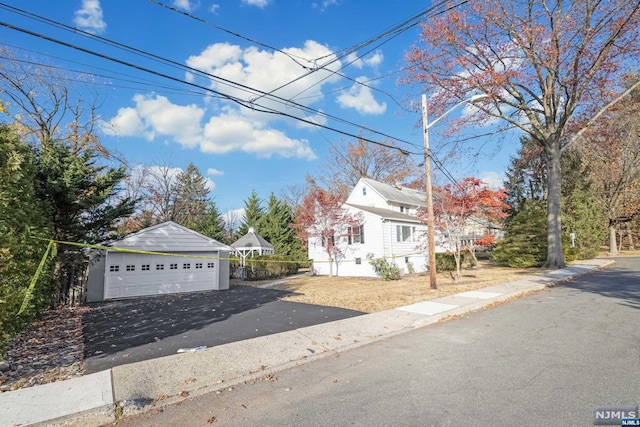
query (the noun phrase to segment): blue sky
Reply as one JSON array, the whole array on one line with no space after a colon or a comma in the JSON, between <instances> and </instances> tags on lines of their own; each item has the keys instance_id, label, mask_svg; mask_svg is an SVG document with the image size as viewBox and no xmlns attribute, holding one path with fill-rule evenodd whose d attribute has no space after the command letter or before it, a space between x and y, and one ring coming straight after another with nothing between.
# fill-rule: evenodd
<instances>
[{"instance_id":1,"label":"blue sky","mask_svg":"<svg viewBox=\"0 0 640 427\"><path fill-rule=\"evenodd\" d=\"M210 181L212 194L221 212L241 208L253 189L265 200L273 192L278 196L291 184L303 184L306 174L321 176L329 144L355 139L312 124L317 123L352 134L361 134L375 141L395 139L408 151L419 152L422 144L422 131L416 127L421 114L408 108L409 100L420 98L417 89L399 85L404 54L418 39L418 25L368 44L360 45L427 9L431 3L412 0L214 0L33 0L28 2L13 0L4 3L192 68L187 69L161 63L59 28L4 10L0 21L168 76L171 80L12 29L0 26L0 47L10 48L14 54L89 74L98 74L86 95L100 97L101 141L109 148L121 152L131 165L162 166L183 169L192 161ZM475 175L492 183L500 179L517 144L471 166L450 165L454 177ZM284 113L299 119L266 113L259 110ZM484 150L496 151L491 140ZM193 69L217 76L215 80Z\"/></svg>"}]
</instances>

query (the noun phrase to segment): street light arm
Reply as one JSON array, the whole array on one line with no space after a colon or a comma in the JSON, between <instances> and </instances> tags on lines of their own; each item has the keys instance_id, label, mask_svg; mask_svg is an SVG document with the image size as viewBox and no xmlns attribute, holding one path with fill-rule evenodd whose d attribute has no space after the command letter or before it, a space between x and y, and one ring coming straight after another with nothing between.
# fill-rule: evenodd
<instances>
[{"instance_id":1,"label":"street light arm","mask_svg":"<svg viewBox=\"0 0 640 427\"><path fill-rule=\"evenodd\" d=\"M440 116L434 120L428 123L425 129L429 129L439 121L461 105L467 103L473 103L481 99L487 98L489 96L486 94L478 94L480 95L475 95L467 99L461 101L456 104L450 108L444 113Z\"/></svg>"}]
</instances>

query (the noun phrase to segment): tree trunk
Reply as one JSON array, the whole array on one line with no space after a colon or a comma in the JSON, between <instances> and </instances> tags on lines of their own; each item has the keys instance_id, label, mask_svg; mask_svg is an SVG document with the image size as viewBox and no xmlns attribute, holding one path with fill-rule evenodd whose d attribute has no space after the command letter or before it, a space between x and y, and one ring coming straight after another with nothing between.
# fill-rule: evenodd
<instances>
[{"instance_id":1,"label":"tree trunk","mask_svg":"<svg viewBox=\"0 0 640 427\"><path fill-rule=\"evenodd\" d=\"M617 238L615 225L611 224L610 223L609 230L609 254L616 255L618 254Z\"/></svg>"},{"instance_id":2,"label":"tree trunk","mask_svg":"<svg viewBox=\"0 0 640 427\"><path fill-rule=\"evenodd\" d=\"M627 225L628 246L628 247L630 251L631 251L635 250L635 246L633 238L633 231L631 226Z\"/></svg>"},{"instance_id":3,"label":"tree trunk","mask_svg":"<svg viewBox=\"0 0 640 427\"><path fill-rule=\"evenodd\" d=\"M565 266L562 244L561 231L561 161L561 154L559 141L550 141L545 148L547 160L547 243L548 241L546 268L561 268Z\"/></svg>"}]
</instances>

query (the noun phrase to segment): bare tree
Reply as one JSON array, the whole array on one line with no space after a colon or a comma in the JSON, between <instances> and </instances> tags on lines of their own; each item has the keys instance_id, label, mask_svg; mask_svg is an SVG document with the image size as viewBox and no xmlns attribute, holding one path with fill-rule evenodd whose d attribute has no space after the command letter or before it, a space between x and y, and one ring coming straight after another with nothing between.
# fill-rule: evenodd
<instances>
[{"instance_id":1,"label":"bare tree","mask_svg":"<svg viewBox=\"0 0 640 427\"><path fill-rule=\"evenodd\" d=\"M355 141L342 141L329 147L327 160L319 179L326 188L336 191L345 198L360 178L369 178L382 182L394 184L415 178L420 172L408 156L401 149L388 148L395 143L387 141L383 143L388 146L369 143L359 138Z\"/></svg>"},{"instance_id":2,"label":"bare tree","mask_svg":"<svg viewBox=\"0 0 640 427\"><path fill-rule=\"evenodd\" d=\"M21 136L35 145L52 140L61 140L70 145L74 154L78 154L81 150L91 148L105 158L114 158L122 162L121 156L117 153L109 150L101 143L95 131L98 118L97 110L100 106L98 94L94 92L88 99L80 93L80 88L86 93L92 93L82 82L90 82L91 77L83 74L64 72L59 68L14 56L7 48L0 48L0 98L3 102L2 112L11 118Z\"/></svg>"}]
</instances>

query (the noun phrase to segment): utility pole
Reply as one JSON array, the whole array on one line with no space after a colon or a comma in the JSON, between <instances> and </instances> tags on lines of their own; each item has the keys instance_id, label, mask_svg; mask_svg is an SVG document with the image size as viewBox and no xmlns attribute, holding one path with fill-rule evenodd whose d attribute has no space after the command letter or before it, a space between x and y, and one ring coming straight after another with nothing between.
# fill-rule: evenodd
<instances>
[{"instance_id":1,"label":"utility pole","mask_svg":"<svg viewBox=\"0 0 640 427\"><path fill-rule=\"evenodd\" d=\"M435 239L434 232L435 220L433 206L433 200L431 176L431 155L429 145L429 131L427 105L426 94L422 94L422 116L425 158L426 188L427 222L429 270L430 282L430 289L437 289L436 263L435 252Z\"/></svg>"}]
</instances>

